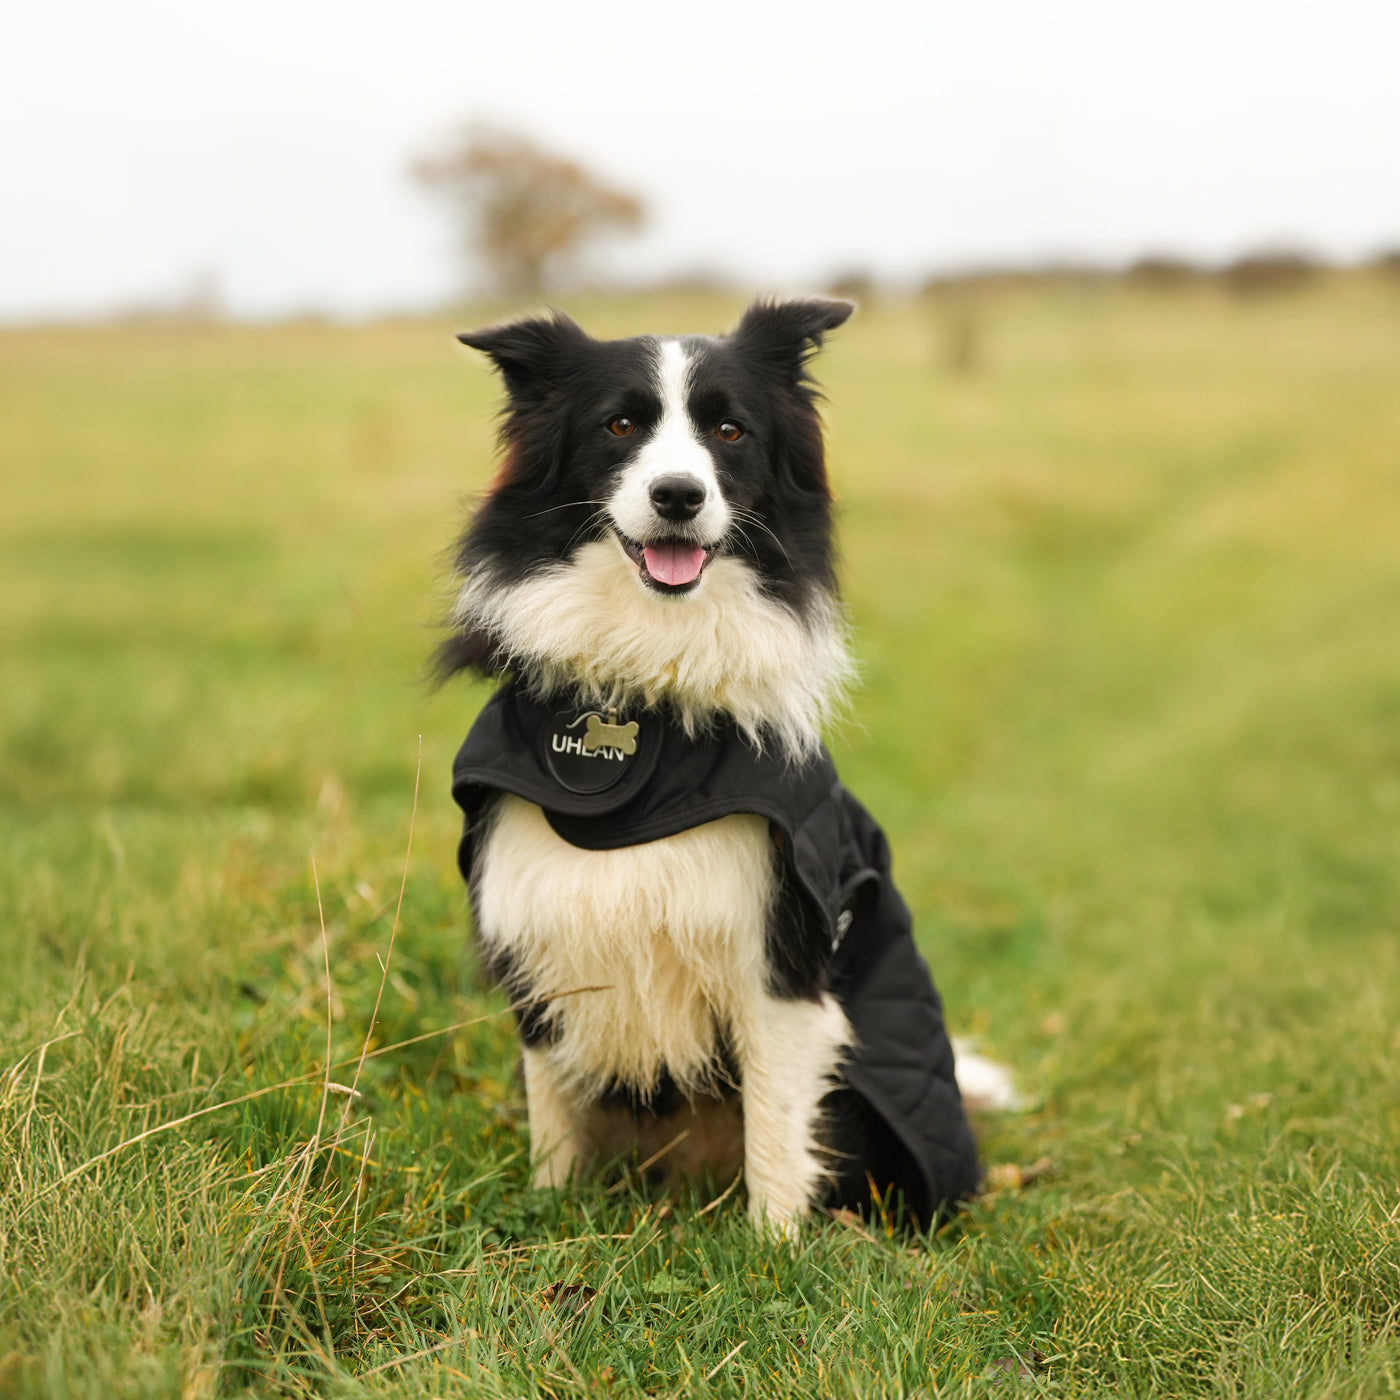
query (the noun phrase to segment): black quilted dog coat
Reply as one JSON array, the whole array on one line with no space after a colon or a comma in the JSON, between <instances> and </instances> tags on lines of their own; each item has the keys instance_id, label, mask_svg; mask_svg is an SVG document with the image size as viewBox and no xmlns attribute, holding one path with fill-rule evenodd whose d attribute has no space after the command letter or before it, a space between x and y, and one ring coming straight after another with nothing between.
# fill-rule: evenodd
<instances>
[{"instance_id":1,"label":"black quilted dog coat","mask_svg":"<svg viewBox=\"0 0 1400 1400\"><path fill-rule=\"evenodd\" d=\"M882 1195L892 1192L916 1223L927 1227L952 1203L976 1190L977 1154L954 1075L954 1059L937 992L912 936L911 916L891 878L889 847L881 828L840 783L826 749L801 764L754 750L731 724L692 739L660 711L628 711L637 728L612 728L618 717L549 708L507 681L482 710L455 759L453 794L466 816L458 863L468 881L485 808L493 794L506 791L539 805L558 836L581 849L603 850L649 842L736 812L766 817L782 857L782 936L768 941L772 991L797 998L830 990L847 1017L857 1041L842 1067L845 1082L824 1103L838 1140L860 1146L844 1176L837 1174L826 1204L868 1208L872 1183Z\"/></svg>"}]
</instances>

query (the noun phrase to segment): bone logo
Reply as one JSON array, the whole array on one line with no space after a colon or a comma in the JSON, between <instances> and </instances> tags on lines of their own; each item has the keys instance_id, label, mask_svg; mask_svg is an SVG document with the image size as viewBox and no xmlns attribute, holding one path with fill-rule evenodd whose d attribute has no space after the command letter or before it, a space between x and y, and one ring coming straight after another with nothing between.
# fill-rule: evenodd
<instances>
[{"instance_id":1,"label":"bone logo","mask_svg":"<svg viewBox=\"0 0 1400 1400\"><path fill-rule=\"evenodd\" d=\"M575 793L597 793L613 787L633 765L638 751L640 727L636 721L619 723L615 712L610 712L606 720L596 712L588 712L571 719L559 716L549 734L549 745L545 756L551 773L562 786Z\"/></svg>"}]
</instances>

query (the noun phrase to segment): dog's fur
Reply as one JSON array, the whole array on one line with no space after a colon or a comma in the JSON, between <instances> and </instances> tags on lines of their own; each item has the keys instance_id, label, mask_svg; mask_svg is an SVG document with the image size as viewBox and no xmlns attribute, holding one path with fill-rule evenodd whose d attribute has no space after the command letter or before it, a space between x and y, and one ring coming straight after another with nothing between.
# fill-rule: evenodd
<instances>
[{"instance_id":1,"label":"dog's fur","mask_svg":"<svg viewBox=\"0 0 1400 1400\"><path fill-rule=\"evenodd\" d=\"M562 314L466 333L460 340L490 356L508 388L501 469L463 534L456 559L463 581L442 669L511 670L537 696L597 709L664 708L692 735L731 719L749 743L801 760L818 750L820 730L851 674L834 574L831 506L809 357L853 309L848 303L817 299L753 305L729 337L595 341ZM735 814L647 844L593 852L564 842L533 803L505 794L492 804L469 881L477 933L488 961L530 1013L521 1019L532 1150L538 1183L558 1186L589 1160L631 1148L680 1166L728 1171L743 1163L753 1218L784 1225L816 1203L828 1172L820 1105L836 1081L851 1032L838 1002L819 984L796 996L781 990L780 866L766 820Z\"/></svg>"}]
</instances>

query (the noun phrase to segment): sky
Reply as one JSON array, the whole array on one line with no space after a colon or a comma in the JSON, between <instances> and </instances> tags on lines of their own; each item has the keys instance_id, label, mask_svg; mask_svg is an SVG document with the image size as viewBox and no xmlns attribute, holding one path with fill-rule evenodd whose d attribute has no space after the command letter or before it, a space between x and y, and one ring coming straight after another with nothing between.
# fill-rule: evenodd
<instances>
[{"instance_id":1,"label":"sky","mask_svg":"<svg viewBox=\"0 0 1400 1400\"><path fill-rule=\"evenodd\" d=\"M0 18L0 321L82 317L170 304L209 284L232 316L367 315L440 306L461 283L446 212L409 178L409 164L472 119L519 129L647 200L646 231L599 253L595 271L630 282L709 271L773 292L811 289L853 270L900 282L967 265L1060 259L1122 260L1161 251L1212 259L1285 243L1345 259L1400 245L1400 7L1396 0L1242 3L1237 0L982 0L977 3L705 3L398 0L396 5L287 1L43 0Z\"/></svg>"}]
</instances>

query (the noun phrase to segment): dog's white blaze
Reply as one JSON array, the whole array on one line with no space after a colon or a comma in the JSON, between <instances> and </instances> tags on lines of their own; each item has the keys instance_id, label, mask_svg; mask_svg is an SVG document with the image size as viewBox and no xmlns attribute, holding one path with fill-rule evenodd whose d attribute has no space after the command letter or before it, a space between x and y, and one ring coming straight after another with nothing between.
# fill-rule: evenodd
<instances>
[{"instance_id":1,"label":"dog's white blaze","mask_svg":"<svg viewBox=\"0 0 1400 1400\"><path fill-rule=\"evenodd\" d=\"M663 410L656 429L624 471L607 507L618 529L634 541L645 542L661 532L672 535L680 534L698 544L715 545L725 536L733 520L718 483L711 455L701 442L688 410L689 358L679 340L665 339L658 341L654 379ZM705 503L695 519L682 525L664 521L656 514L650 496L651 486L658 477L675 473L694 475L705 487Z\"/></svg>"},{"instance_id":2,"label":"dog's white blaze","mask_svg":"<svg viewBox=\"0 0 1400 1400\"><path fill-rule=\"evenodd\" d=\"M727 715L757 744L772 736L792 754L809 754L853 674L835 601L816 606L805 619L763 594L753 568L737 558L719 555L707 569L704 587L681 602L636 587L636 568L615 539L584 544L570 561L509 586L496 585L489 573L478 571L462 586L455 619L464 628L482 626L499 639L504 651L521 673L536 677L545 692L579 689L585 702L602 707L670 703L689 734L699 732L718 715Z\"/></svg>"},{"instance_id":3,"label":"dog's white blaze","mask_svg":"<svg viewBox=\"0 0 1400 1400\"><path fill-rule=\"evenodd\" d=\"M765 926L775 890L775 853L765 819L751 815L733 815L654 842L608 851L583 851L557 836L537 806L510 794L499 798L481 850L474 889L480 936L488 949L506 949L536 995L546 997L586 986L607 988L560 998L545 1012L559 1027L558 1039L532 1048L525 1057L533 1143L541 1184L559 1184L588 1149L581 1108L617 1079L645 1091L665 1068L688 1094L712 1088L718 1033L726 1033L742 1073L746 1173L753 1215L784 1222L808 1208L825 1170L816 1139L818 1108L853 1037L844 1014L830 996L816 1002L775 999L766 989Z\"/></svg>"}]
</instances>

